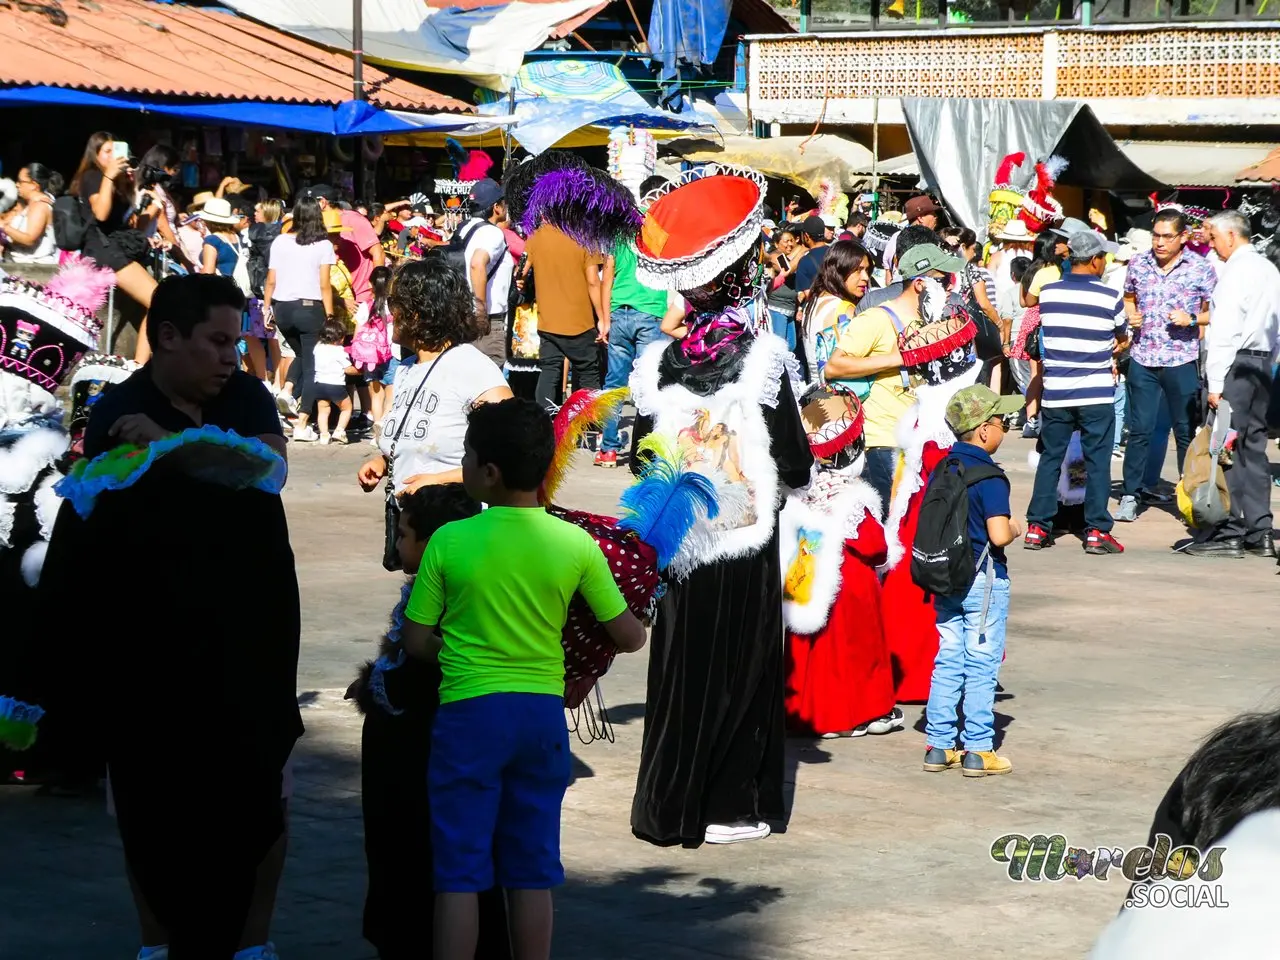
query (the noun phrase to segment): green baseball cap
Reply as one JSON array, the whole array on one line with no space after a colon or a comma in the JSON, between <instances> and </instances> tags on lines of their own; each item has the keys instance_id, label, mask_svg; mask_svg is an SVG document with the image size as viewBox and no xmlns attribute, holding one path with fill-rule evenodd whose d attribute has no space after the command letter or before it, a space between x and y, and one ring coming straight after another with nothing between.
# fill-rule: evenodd
<instances>
[{"instance_id":1,"label":"green baseball cap","mask_svg":"<svg viewBox=\"0 0 1280 960\"><path fill-rule=\"evenodd\" d=\"M955 394L947 405L945 417L948 426L958 436L968 433L993 417L1015 413L1023 408L1026 400L1020 396L1000 396L987 386L976 384L962 389Z\"/></svg>"},{"instance_id":2,"label":"green baseball cap","mask_svg":"<svg viewBox=\"0 0 1280 960\"><path fill-rule=\"evenodd\" d=\"M932 271L955 274L963 271L967 262L944 250L936 244L920 244L911 248L898 258L898 269L904 279L908 280L917 278Z\"/></svg>"}]
</instances>

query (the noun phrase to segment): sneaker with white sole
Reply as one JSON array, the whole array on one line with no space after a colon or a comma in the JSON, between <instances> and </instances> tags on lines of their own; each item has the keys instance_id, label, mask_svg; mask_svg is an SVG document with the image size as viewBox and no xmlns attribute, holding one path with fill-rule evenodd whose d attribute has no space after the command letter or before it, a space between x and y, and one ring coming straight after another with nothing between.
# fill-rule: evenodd
<instances>
[{"instance_id":1,"label":"sneaker with white sole","mask_svg":"<svg viewBox=\"0 0 1280 960\"><path fill-rule=\"evenodd\" d=\"M864 736L868 733L866 724L862 724L857 727L850 730L824 733L820 735L820 739L825 740L830 740L848 738L855 738Z\"/></svg>"},{"instance_id":2,"label":"sneaker with white sole","mask_svg":"<svg viewBox=\"0 0 1280 960\"><path fill-rule=\"evenodd\" d=\"M320 438L314 427L310 425L294 429L291 438L293 441L302 442L315 442Z\"/></svg>"},{"instance_id":3,"label":"sneaker with white sole","mask_svg":"<svg viewBox=\"0 0 1280 960\"><path fill-rule=\"evenodd\" d=\"M740 821L729 824L710 824L706 827L705 836L705 842L713 844L725 844L749 841L766 838L770 835L771 829L768 824L762 821Z\"/></svg>"},{"instance_id":4,"label":"sneaker with white sole","mask_svg":"<svg viewBox=\"0 0 1280 960\"><path fill-rule=\"evenodd\" d=\"M278 409L282 414L296 416L299 414L300 407L299 403L291 394L280 391L274 398Z\"/></svg>"},{"instance_id":5,"label":"sneaker with white sole","mask_svg":"<svg viewBox=\"0 0 1280 960\"><path fill-rule=\"evenodd\" d=\"M895 705L889 713L866 724L866 732L872 735L884 735L903 728L905 723L905 717L903 711Z\"/></svg>"},{"instance_id":6,"label":"sneaker with white sole","mask_svg":"<svg viewBox=\"0 0 1280 960\"><path fill-rule=\"evenodd\" d=\"M1125 495L1121 499L1115 514L1114 519L1118 522L1135 522L1138 511L1138 501L1136 497L1131 495Z\"/></svg>"}]
</instances>

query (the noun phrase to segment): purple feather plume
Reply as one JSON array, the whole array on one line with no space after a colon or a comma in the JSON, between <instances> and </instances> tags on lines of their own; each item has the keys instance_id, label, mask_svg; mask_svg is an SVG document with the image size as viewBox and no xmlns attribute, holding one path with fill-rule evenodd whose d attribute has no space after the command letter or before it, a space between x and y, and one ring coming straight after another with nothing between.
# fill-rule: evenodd
<instances>
[{"instance_id":1,"label":"purple feather plume","mask_svg":"<svg viewBox=\"0 0 1280 960\"><path fill-rule=\"evenodd\" d=\"M644 220L633 197L627 188L601 171L570 168L552 171L538 177L529 193L521 225L529 236L543 223L551 224L592 253L610 253L622 237L635 234Z\"/></svg>"}]
</instances>

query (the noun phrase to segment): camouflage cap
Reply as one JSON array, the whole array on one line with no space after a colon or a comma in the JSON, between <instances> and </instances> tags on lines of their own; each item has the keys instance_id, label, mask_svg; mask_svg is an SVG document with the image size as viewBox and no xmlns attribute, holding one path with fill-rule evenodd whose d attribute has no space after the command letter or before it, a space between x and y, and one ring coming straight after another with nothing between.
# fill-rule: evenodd
<instances>
[{"instance_id":1,"label":"camouflage cap","mask_svg":"<svg viewBox=\"0 0 1280 960\"><path fill-rule=\"evenodd\" d=\"M1025 401L1022 396L1000 396L987 386L976 384L960 389L952 398L946 408L945 418L949 427L958 437L972 431L993 417L1015 413L1023 408Z\"/></svg>"}]
</instances>

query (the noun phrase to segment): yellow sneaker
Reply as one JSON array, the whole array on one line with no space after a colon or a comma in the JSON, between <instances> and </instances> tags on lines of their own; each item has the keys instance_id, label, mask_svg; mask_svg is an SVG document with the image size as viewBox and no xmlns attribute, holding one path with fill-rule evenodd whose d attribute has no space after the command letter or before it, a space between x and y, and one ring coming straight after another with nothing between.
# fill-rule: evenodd
<instances>
[{"instance_id":1,"label":"yellow sneaker","mask_svg":"<svg viewBox=\"0 0 1280 960\"><path fill-rule=\"evenodd\" d=\"M926 751L923 767L924 772L941 772L961 764L964 754L959 750L928 747Z\"/></svg>"},{"instance_id":2,"label":"yellow sneaker","mask_svg":"<svg viewBox=\"0 0 1280 960\"><path fill-rule=\"evenodd\" d=\"M1008 760L999 756L993 751L967 751L964 756L962 767L962 774L966 777L979 777L1008 774L1012 771L1012 765Z\"/></svg>"}]
</instances>

